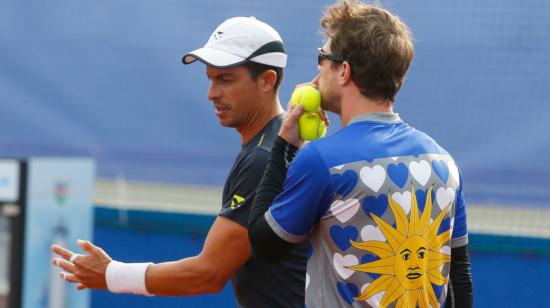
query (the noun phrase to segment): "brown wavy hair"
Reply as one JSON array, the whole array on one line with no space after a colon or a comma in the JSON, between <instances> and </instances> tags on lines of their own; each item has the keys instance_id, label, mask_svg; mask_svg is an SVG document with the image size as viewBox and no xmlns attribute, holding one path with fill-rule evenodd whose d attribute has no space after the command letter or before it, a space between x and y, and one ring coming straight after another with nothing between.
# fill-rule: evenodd
<instances>
[{"instance_id":1,"label":"brown wavy hair","mask_svg":"<svg viewBox=\"0 0 550 308\"><path fill-rule=\"evenodd\" d=\"M352 0L342 0L327 8L321 21L325 34L331 41L330 45L331 53L340 57L349 63L351 67L351 77L363 95L372 99L393 102L397 93L403 84L405 75L412 60L414 51L411 35L409 29L400 19L378 4L366 4L360 1Z\"/></svg>"}]
</instances>

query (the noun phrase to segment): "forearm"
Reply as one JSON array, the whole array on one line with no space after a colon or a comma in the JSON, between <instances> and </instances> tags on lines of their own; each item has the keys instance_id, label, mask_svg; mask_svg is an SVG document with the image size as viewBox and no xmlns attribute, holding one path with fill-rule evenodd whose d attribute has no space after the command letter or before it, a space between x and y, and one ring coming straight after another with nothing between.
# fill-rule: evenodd
<instances>
[{"instance_id":1,"label":"forearm","mask_svg":"<svg viewBox=\"0 0 550 308\"><path fill-rule=\"evenodd\" d=\"M248 233L253 255L257 258L267 262L276 262L283 258L288 252L292 248L292 244L285 241L277 236L269 226L265 220L264 215L271 205L273 201L282 191L288 165L292 160L297 150L297 148L289 144L279 136L275 142L268 164L258 187L256 194L250 213Z\"/></svg>"},{"instance_id":2,"label":"forearm","mask_svg":"<svg viewBox=\"0 0 550 308\"><path fill-rule=\"evenodd\" d=\"M169 296L182 296L212 293L216 293L222 290L228 279L227 277L220 277L217 273L216 266L205 260L199 256L195 256L176 261L154 264L149 266L146 273L146 287L149 292L156 295Z\"/></svg>"},{"instance_id":3,"label":"forearm","mask_svg":"<svg viewBox=\"0 0 550 308\"><path fill-rule=\"evenodd\" d=\"M451 249L451 260L450 283L446 307L455 307L468 308L473 306L473 287L471 271L467 245L460 247Z\"/></svg>"},{"instance_id":4,"label":"forearm","mask_svg":"<svg viewBox=\"0 0 550 308\"><path fill-rule=\"evenodd\" d=\"M246 229L237 223L223 217L217 217L207 236L203 249L199 255L172 262L160 263L149 266L146 275L146 286L148 291L153 294L169 296L181 296L198 294L215 293L221 291L227 282L243 265L250 258L250 249Z\"/></svg>"},{"instance_id":5,"label":"forearm","mask_svg":"<svg viewBox=\"0 0 550 308\"><path fill-rule=\"evenodd\" d=\"M292 160L298 149L292 145L288 144L285 140L280 137L278 137L275 141L269 161L261 180L257 188L253 204L250 211L249 224L249 228L255 224L260 217L264 215L271 205L274 199L282 192L284 183L286 176L287 166Z\"/></svg>"}]
</instances>

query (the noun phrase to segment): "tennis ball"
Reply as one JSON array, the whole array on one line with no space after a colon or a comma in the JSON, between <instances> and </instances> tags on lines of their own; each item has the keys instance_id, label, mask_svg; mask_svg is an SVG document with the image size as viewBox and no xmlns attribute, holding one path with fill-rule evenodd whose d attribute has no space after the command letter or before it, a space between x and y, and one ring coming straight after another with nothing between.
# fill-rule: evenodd
<instances>
[{"instance_id":1,"label":"tennis ball","mask_svg":"<svg viewBox=\"0 0 550 308\"><path fill-rule=\"evenodd\" d=\"M306 113L301 116L298 120L300 138L306 141L310 141L324 136L326 132L326 126L324 122L319 114L314 112L315 113Z\"/></svg>"},{"instance_id":2,"label":"tennis ball","mask_svg":"<svg viewBox=\"0 0 550 308\"><path fill-rule=\"evenodd\" d=\"M301 103L304 107L304 112L315 112L320 106L321 102L321 98L320 94L314 86L304 85L295 89L291 97L292 106L296 106Z\"/></svg>"}]
</instances>

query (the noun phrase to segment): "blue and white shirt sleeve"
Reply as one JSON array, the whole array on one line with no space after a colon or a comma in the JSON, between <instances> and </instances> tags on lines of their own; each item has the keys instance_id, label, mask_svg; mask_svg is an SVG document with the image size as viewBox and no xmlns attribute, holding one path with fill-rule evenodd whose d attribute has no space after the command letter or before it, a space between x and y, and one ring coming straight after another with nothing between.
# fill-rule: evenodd
<instances>
[{"instance_id":1,"label":"blue and white shirt sleeve","mask_svg":"<svg viewBox=\"0 0 550 308\"><path fill-rule=\"evenodd\" d=\"M459 185L460 185L457 191L455 213L454 222L451 241L451 248L461 247L468 244L468 240L467 223L465 203L462 188L462 176L459 172L460 178Z\"/></svg>"},{"instance_id":2,"label":"blue and white shirt sleeve","mask_svg":"<svg viewBox=\"0 0 550 308\"><path fill-rule=\"evenodd\" d=\"M298 243L304 241L308 236L312 228L328 208L334 195L329 172L327 167L314 144L310 143L303 147L290 165L287 174L282 193L274 200L269 210L265 213L265 218L270 227L279 237L288 242L293 243Z\"/></svg>"}]
</instances>

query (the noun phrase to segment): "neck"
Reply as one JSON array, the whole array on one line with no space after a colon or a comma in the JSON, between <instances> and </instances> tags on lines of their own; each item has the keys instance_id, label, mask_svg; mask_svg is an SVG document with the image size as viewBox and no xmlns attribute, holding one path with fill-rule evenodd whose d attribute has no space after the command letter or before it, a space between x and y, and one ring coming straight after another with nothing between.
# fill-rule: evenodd
<instances>
[{"instance_id":1,"label":"neck","mask_svg":"<svg viewBox=\"0 0 550 308\"><path fill-rule=\"evenodd\" d=\"M276 116L280 114L284 111L281 106L277 94L271 99L262 103L263 108L254 113L250 119L242 126L236 128L241 137L242 144L246 144L255 136Z\"/></svg>"},{"instance_id":2,"label":"neck","mask_svg":"<svg viewBox=\"0 0 550 308\"><path fill-rule=\"evenodd\" d=\"M359 115L371 113L376 112L393 112L393 107L392 103L388 101L373 100L361 94L357 88L353 88L343 92L341 100L341 111L340 115L342 124L344 127L348 125L352 118Z\"/></svg>"}]
</instances>

